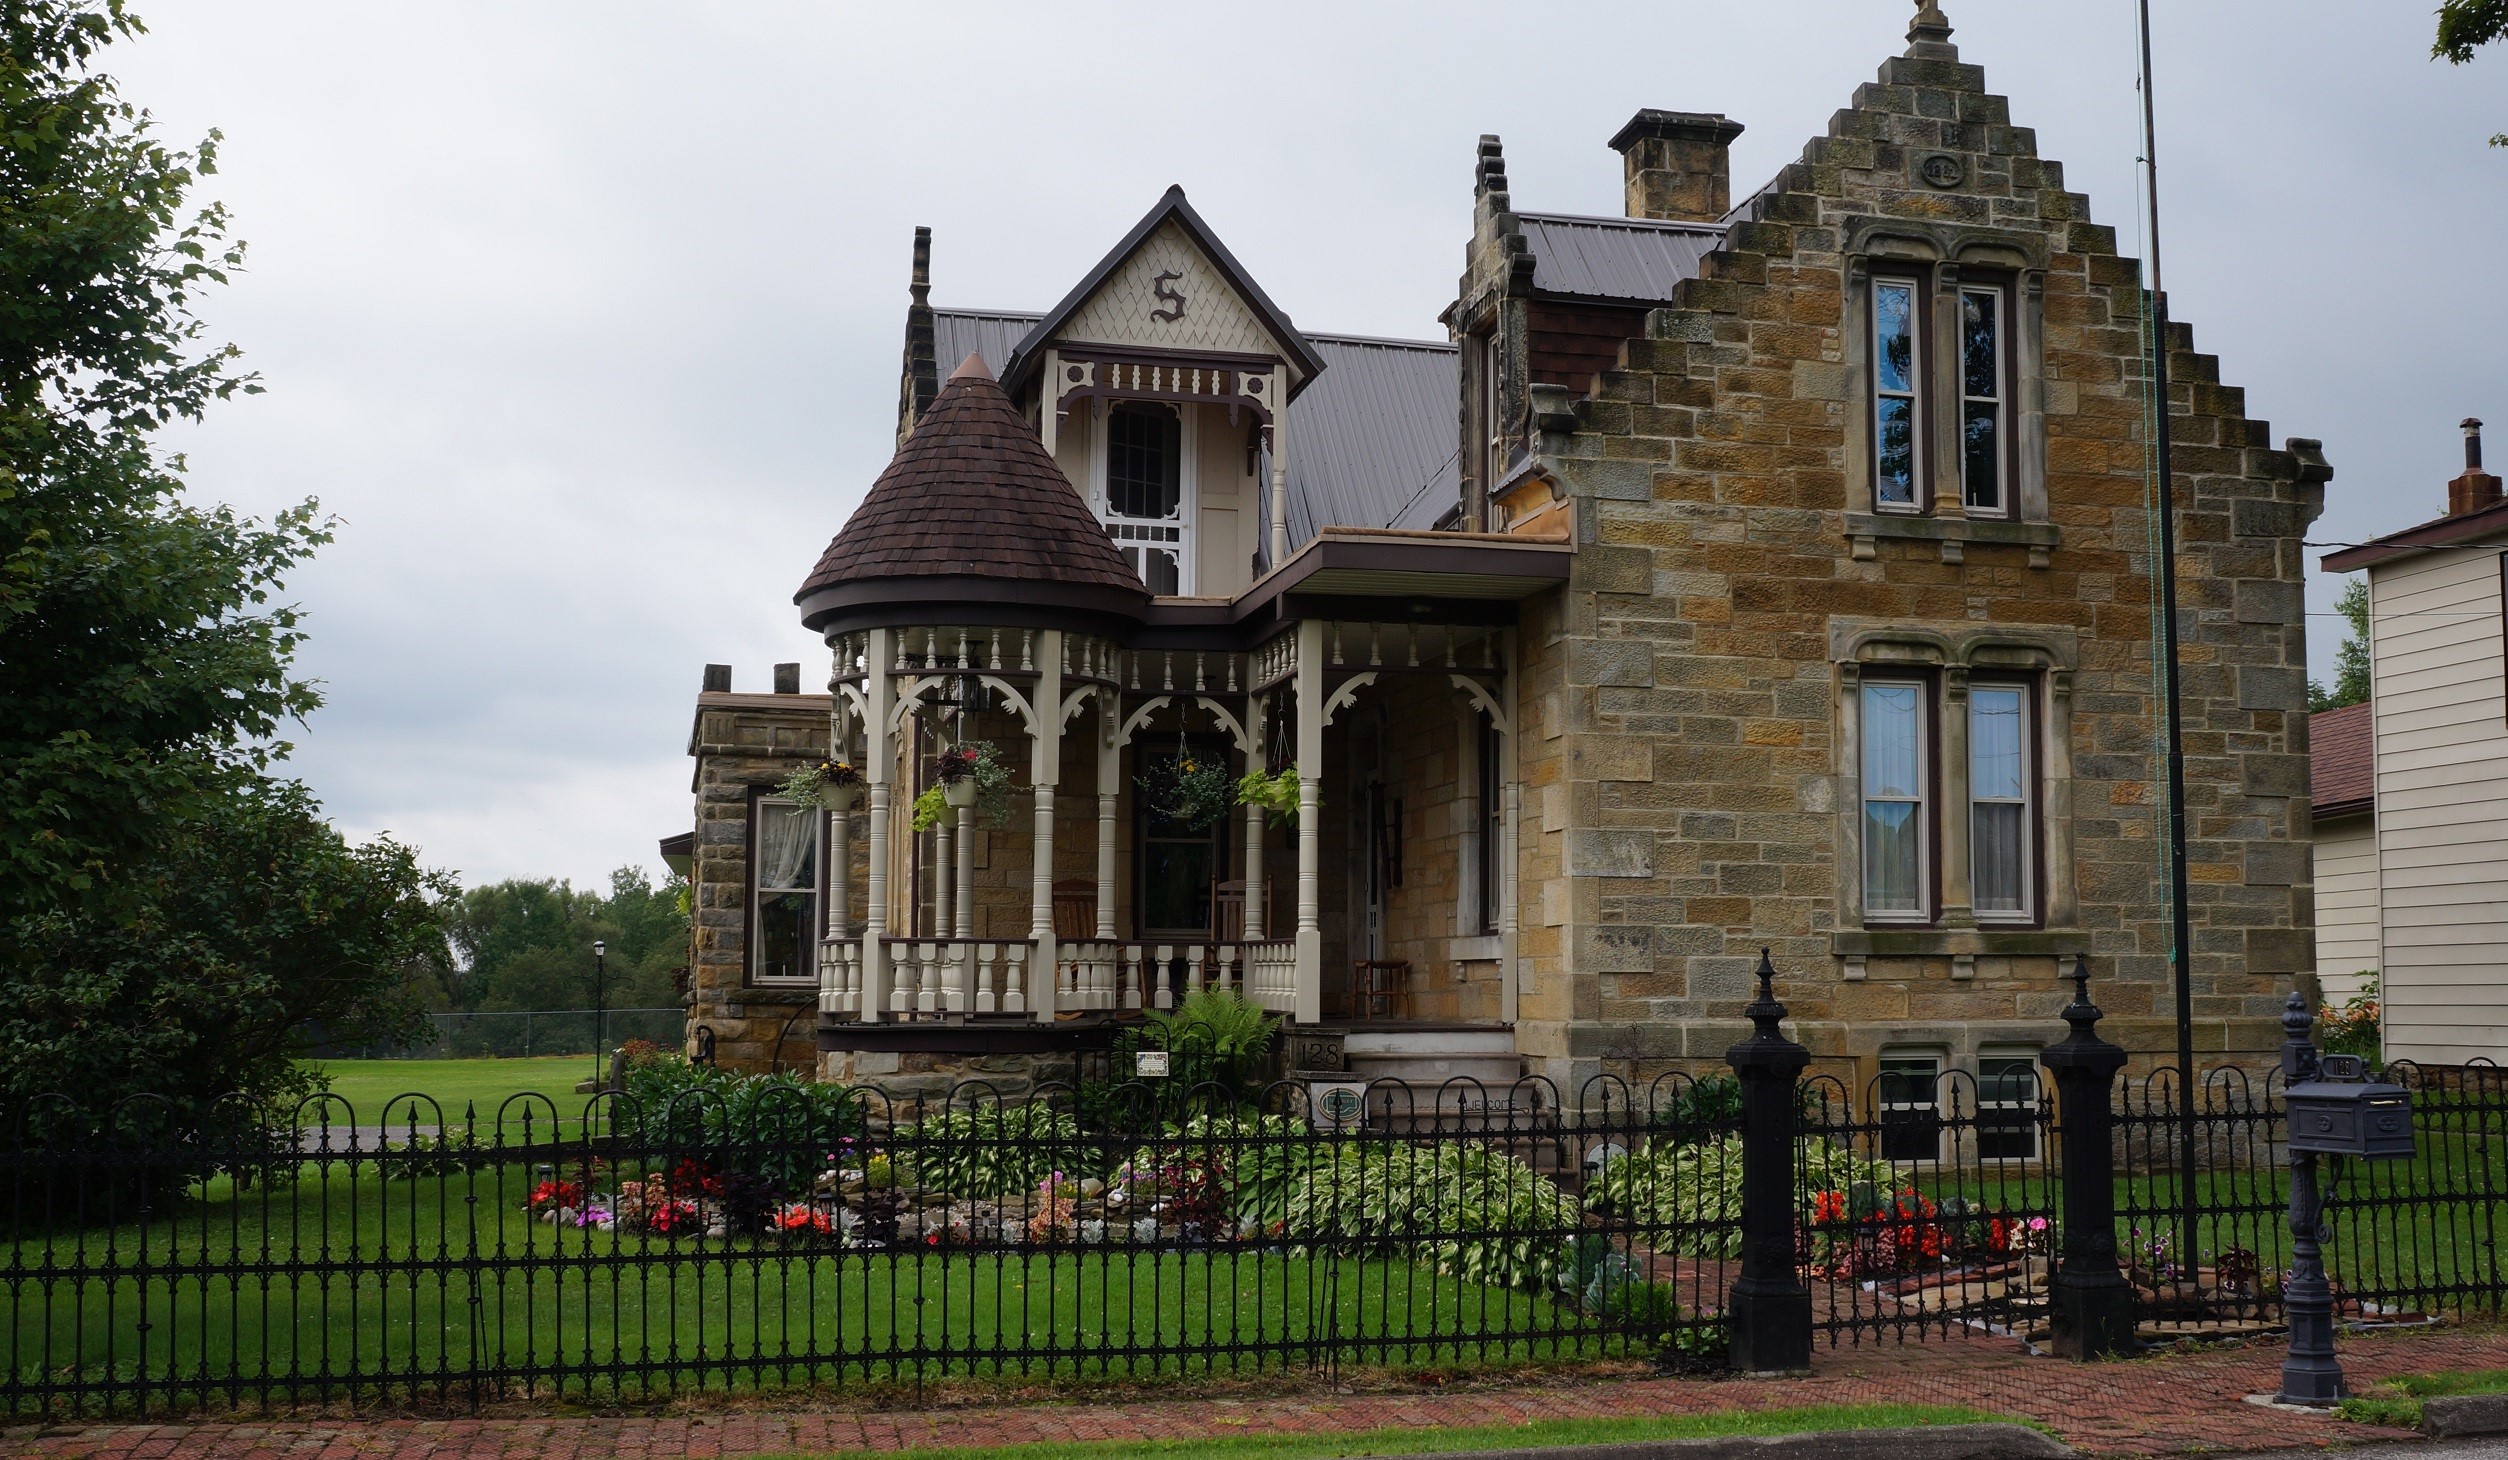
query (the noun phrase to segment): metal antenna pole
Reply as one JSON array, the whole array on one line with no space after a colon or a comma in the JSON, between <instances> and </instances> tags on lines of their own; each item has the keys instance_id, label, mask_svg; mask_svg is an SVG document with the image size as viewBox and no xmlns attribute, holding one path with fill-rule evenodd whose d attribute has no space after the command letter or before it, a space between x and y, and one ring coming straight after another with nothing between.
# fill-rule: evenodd
<instances>
[{"instance_id":1,"label":"metal antenna pole","mask_svg":"<svg viewBox=\"0 0 2508 1460\"><path fill-rule=\"evenodd\" d=\"M2161 628L2172 924L2171 957L2174 980L2179 1098L2177 1145L2183 1219L2179 1261L2191 1269L2199 1260L2197 1246L2196 1088L2193 1051L2189 896L2174 513L2175 497L2171 442L2168 361L2168 316L2162 276L2150 9L2149 0L2138 0L2144 147L2149 216L2149 287L2146 300L2152 331L2154 441L2158 481L2159 581L2163 612Z\"/></svg>"}]
</instances>

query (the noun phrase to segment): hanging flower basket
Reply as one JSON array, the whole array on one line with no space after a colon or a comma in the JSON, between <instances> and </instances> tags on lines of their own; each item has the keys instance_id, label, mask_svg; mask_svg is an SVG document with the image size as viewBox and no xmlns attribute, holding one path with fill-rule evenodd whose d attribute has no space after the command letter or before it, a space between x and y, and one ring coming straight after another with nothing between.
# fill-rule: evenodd
<instances>
[{"instance_id":1,"label":"hanging flower basket","mask_svg":"<svg viewBox=\"0 0 2508 1460\"><path fill-rule=\"evenodd\" d=\"M1180 749L1174 756L1154 759L1134 781L1152 814L1196 832L1206 830L1223 818L1236 802L1236 784L1227 774L1224 766L1212 759L1198 758L1188 749Z\"/></svg>"},{"instance_id":2,"label":"hanging flower basket","mask_svg":"<svg viewBox=\"0 0 2508 1460\"><path fill-rule=\"evenodd\" d=\"M1238 804L1261 807L1267 813L1270 825L1277 827L1288 825L1296 819L1300 808L1300 791L1298 767L1293 764L1271 774L1251 770L1236 783L1235 799Z\"/></svg>"},{"instance_id":3,"label":"hanging flower basket","mask_svg":"<svg viewBox=\"0 0 2508 1460\"><path fill-rule=\"evenodd\" d=\"M976 807L986 825L1000 827L1008 820L1012 770L990 743L975 742L942 751L931 759L931 783L913 805L913 830L921 832L939 825L950 810Z\"/></svg>"},{"instance_id":4,"label":"hanging flower basket","mask_svg":"<svg viewBox=\"0 0 2508 1460\"><path fill-rule=\"evenodd\" d=\"M819 761L794 772L779 784L778 791L784 797L801 805L818 804L831 813L846 814L857 804L866 780L857 768L846 762L829 759Z\"/></svg>"},{"instance_id":5,"label":"hanging flower basket","mask_svg":"<svg viewBox=\"0 0 2508 1460\"><path fill-rule=\"evenodd\" d=\"M962 809L975 806L980 788L974 776L969 775L953 780L945 780L941 784L945 804L954 809Z\"/></svg>"}]
</instances>

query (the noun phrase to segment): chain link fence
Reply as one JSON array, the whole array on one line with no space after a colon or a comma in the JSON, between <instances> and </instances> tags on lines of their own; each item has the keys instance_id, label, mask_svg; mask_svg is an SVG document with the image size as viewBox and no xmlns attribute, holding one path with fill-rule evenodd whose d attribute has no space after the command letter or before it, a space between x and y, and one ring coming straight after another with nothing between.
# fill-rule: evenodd
<instances>
[{"instance_id":1,"label":"chain link fence","mask_svg":"<svg viewBox=\"0 0 2508 1460\"><path fill-rule=\"evenodd\" d=\"M679 1049L685 1038L686 1010L673 1007L441 1013L429 1014L432 1036L408 1046L323 1045L314 1053L332 1058L434 1059L481 1057L517 1057L592 1054L598 1046L612 1049L631 1040L645 1040L669 1049Z\"/></svg>"}]
</instances>

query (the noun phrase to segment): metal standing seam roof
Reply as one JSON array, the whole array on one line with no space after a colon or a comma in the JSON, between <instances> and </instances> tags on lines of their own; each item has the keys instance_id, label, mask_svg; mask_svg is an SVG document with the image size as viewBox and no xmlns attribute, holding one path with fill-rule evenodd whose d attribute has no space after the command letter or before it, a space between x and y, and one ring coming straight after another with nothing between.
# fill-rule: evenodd
<instances>
[{"instance_id":1,"label":"metal standing seam roof","mask_svg":"<svg viewBox=\"0 0 2508 1460\"><path fill-rule=\"evenodd\" d=\"M1293 547L1312 538L1323 525L1429 527L1459 500L1459 351L1451 344L1312 334L1308 338L1328 367L1288 408L1289 531Z\"/></svg>"},{"instance_id":2,"label":"metal standing seam roof","mask_svg":"<svg viewBox=\"0 0 2508 1460\"><path fill-rule=\"evenodd\" d=\"M1313 538L1321 525L1429 527L1459 501L1458 441L1459 353L1450 343L1311 334L1305 337L1327 366L1288 406L1290 532L1293 548ZM997 365L1043 315L1015 311L935 309L936 359L960 361L972 352Z\"/></svg>"},{"instance_id":3,"label":"metal standing seam roof","mask_svg":"<svg viewBox=\"0 0 2508 1460\"><path fill-rule=\"evenodd\" d=\"M1697 276L1701 258L1719 245L1725 229L1720 225L1658 220L1523 213L1515 215L1535 260L1534 289L1541 293L1608 299L1668 301L1678 283Z\"/></svg>"}]
</instances>

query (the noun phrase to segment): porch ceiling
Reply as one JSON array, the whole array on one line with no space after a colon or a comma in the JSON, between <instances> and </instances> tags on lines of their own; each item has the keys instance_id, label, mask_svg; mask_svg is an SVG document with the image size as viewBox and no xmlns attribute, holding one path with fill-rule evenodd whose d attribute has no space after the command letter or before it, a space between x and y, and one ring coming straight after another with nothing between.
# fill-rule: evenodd
<instances>
[{"instance_id":1,"label":"porch ceiling","mask_svg":"<svg viewBox=\"0 0 2508 1460\"><path fill-rule=\"evenodd\" d=\"M1574 552L1572 543L1476 533L1424 532L1330 527L1238 599L1238 617L1245 618L1285 597L1414 598L1516 602L1566 582Z\"/></svg>"}]
</instances>

